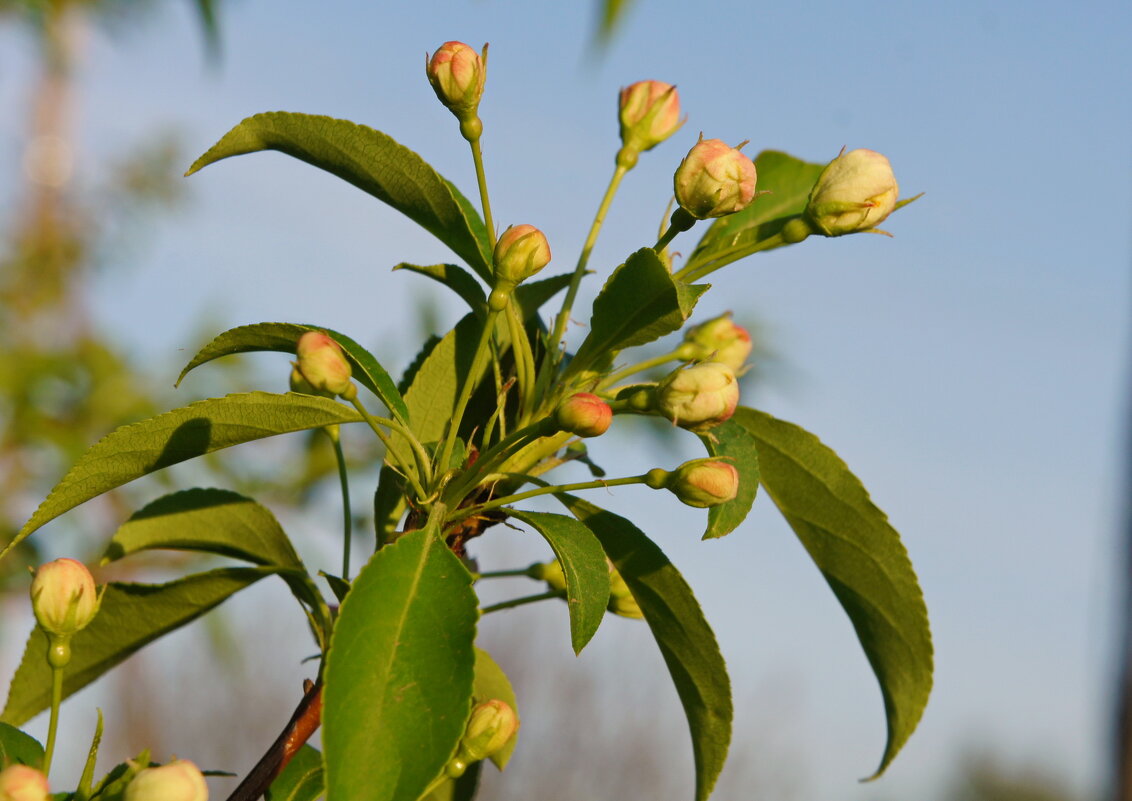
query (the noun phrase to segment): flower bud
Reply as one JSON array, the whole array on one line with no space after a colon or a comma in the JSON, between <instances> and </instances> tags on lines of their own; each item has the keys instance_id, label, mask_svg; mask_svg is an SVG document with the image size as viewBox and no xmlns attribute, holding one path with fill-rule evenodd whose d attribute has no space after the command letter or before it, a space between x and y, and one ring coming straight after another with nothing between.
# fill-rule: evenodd
<instances>
[{"instance_id":1,"label":"flower bud","mask_svg":"<svg viewBox=\"0 0 1132 801\"><path fill-rule=\"evenodd\" d=\"M713 361L709 361L674 371L658 385L656 393L656 410L677 425L695 432L703 432L729 419L734 412L739 400L739 390L735 373L728 365Z\"/></svg>"},{"instance_id":2,"label":"flower bud","mask_svg":"<svg viewBox=\"0 0 1132 801\"><path fill-rule=\"evenodd\" d=\"M681 127L679 97L675 87L663 82L650 80L637 82L621 90L619 100L620 136L625 148L635 153L647 151L667 139Z\"/></svg>"},{"instance_id":3,"label":"flower bud","mask_svg":"<svg viewBox=\"0 0 1132 801\"><path fill-rule=\"evenodd\" d=\"M692 358L700 360L710 360L724 364L736 371L743 367L753 347L748 331L731 320L730 312L687 330L684 339L686 344L692 345Z\"/></svg>"},{"instance_id":4,"label":"flower bud","mask_svg":"<svg viewBox=\"0 0 1132 801\"><path fill-rule=\"evenodd\" d=\"M478 761L492 756L502 750L516 733L519 727L519 719L513 708L503 700L491 699L478 704L473 709L462 740L460 744L458 759L468 762Z\"/></svg>"},{"instance_id":5,"label":"flower bud","mask_svg":"<svg viewBox=\"0 0 1132 801\"><path fill-rule=\"evenodd\" d=\"M9 766L0 771L0 801L47 801L49 797L49 788L46 776L40 771L28 766L16 763Z\"/></svg>"},{"instance_id":6,"label":"flower bud","mask_svg":"<svg viewBox=\"0 0 1132 801\"><path fill-rule=\"evenodd\" d=\"M879 153L864 148L842 153L825 167L811 191L806 209L806 217L819 232L827 236L838 236L872 229L883 221L895 209L899 190L888 159Z\"/></svg>"},{"instance_id":7,"label":"flower bud","mask_svg":"<svg viewBox=\"0 0 1132 801\"><path fill-rule=\"evenodd\" d=\"M302 335L298 341L296 350L298 359L294 364L303 379L318 393L326 393L331 396L340 395L349 400L356 396L357 391L351 380L351 368L338 343L325 332L317 331L308 331Z\"/></svg>"},{"instance_id":8,"label":"flower bud","mask_svg":"<svg viewBox=\"0 0 1132 801\"><path fill-rule=\"evenodd\" d=\"M526 574L533 579L546 582L550 590L561 591L566 590L566 582L561 564L557 559L544 563L536 563L526 570Z\"/></svg>"},{"instance_id":9,"label":"flower bud","mask_svg":"<svg viewBox=\"0 0 1132 801\"><path fill-rule=\"evenodd\" d=\"M62 558L41 565L36 572L30 590L33 611L40 626L47 634L68 637L87 626L98 611L99 601L93 578L84 564L74 559Z\"/></svg>"},{"instance_id":10,"label":"flower bud","mask_svg":"<svg viewBox=\"0 0 1132 801\"><path fill-rule=\"evenodd\" d=\"M560 429L581 437L592 437L599 436L607 431L612 421L612 409L608 404L597 396L590 393L577 393L564 400L555 412L555 420Z\"/></svg>"},{"instance_id":11,"label":"flower bud","mask_svg":"<svg viewBox=\"0 0 1132 801\"><path fill-rule=\"evenodd\" d=\"M620 573L610 564L610 597L607 610L620 616L636 619L642 619L644 615Z\"/></svg>"},{"instance_id":12,"label":"flower bud","mask_svg":"<svg viewBox=\"0 0 1132 801\"><path fill-rule=\"evenodd\" d=\"M484 47L483 57L468 45L455 41L449 41L442 45L426 63L426 74L439 100L461 121L474 117L483 92L486 75L485 63L487 46Z\"/></svg>"},{"instance_id":13,"label":"flower bud","mask_svg":"<svg viewBox=\"0 0 1132 801\"><path fill-rule=\"evenodd\" d=\"M511 288L534 275L551 261L551 252L545 236L540 230L529 224L508 227L498 239L493 253L494 271L497 282Z\"/></svg>"},{"instance_id":14,"label":"flower bud","mask_svg":"<svg viewBox=\"0 0 1132 801\"><path fill-rule=\"evenodd\" d=\"M667 487L679 500L687 505L698 508L705 508L715 506L732 500L738 495L739 481L738 470L729 462L707 459L688 461L668 476Z\"/></svg>"},{"instance_id":15,"label":"flower bud","mask_svg":"<svg viewBox=\"0 0 1132 801\"><path fill-rule=\"evenodd\" d=\"M124 801L208 801L208 788L202 773L192 761L175 759L165 765L143 769L134 777L126 789Z\"/></svg>"},{"instance_id":16,"label":"flower bud","mask_svg":"<svg viewBox=\"0 0 1132 801\"><path fill-rule=\"evenodd\" d=\"M702 136L683 160L674 175L675 196L680 206L696 219L724 216L741 210L750 204L756 195L757 172L754 163L738 150L717 139L704 140Z\"/></svg>"}]
</instances>

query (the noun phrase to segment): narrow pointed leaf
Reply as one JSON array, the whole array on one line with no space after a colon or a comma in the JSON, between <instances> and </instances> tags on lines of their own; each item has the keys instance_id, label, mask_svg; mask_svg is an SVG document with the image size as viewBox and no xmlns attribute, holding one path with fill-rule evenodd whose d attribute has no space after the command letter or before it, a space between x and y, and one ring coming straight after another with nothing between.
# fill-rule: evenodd
<instances>
[{"instance_id":1,"label":"narrow pointed leaf","mask_svg":"<svg viewBox=\"0 0 1132 801\"><path fill-rule=\"evenodd\" d=\"M430 278L448 287L466 302L472 311L478 314L482 313L486 307L487 297L481 284L469 273L458 265L448 264L441 264L422 266L403 262L395 266L394 270L407 270Z\"/></svg>"},{"instance_id":2,"label":"narrow pointed leaf","mask_svg":"<svg viewBox=\"0 0 1132 801\"><path fill-rule=\"evenodd\" d=\"M755 499L759 482L759 463L754 437L741 426L732 421L727 421L699 437L712 457L725 457L739 471L739 489L736 498L728 502L709 508L708 514L709 522L702 539L711 539L725 536L741 524L749 513Z\"/></svg>"},{"instance_id":3,"label":"narrow pointed leaf","mask_svg":"<svg viewBox=\"0 0 1132 801\"><path fill-rule=\"evenodd\" d=\"M103 557L103 564L142 550L159 549L185 550L212 553L261 564L303 570L303 566L289 539L272 513L254 500L227 490L196 488L164 496L137 511L115 533Z\"/></svg>"},{"instance_id":4,"label":"narrow pointed leaf","mask_svg":"<svg viewBox=\"0 0 1132 801\"><path fill-rule=\"evenodd\" d=\"M319 751L308 745L304 745L275 779L265 793L265 801L315 801L323 795L325 787L322 757Z\"/></svg>"},{"instance_id":5,"label":"narrow pointed leaf","mask_svg":"<svg viewBox=\"0 0 1132 801\"><path fill-rule=\"evenodd\" d=\"M216 337L197 353L182 371L177 381L178 385L190 371L203 364L220 357L240 353L265 351L295 354L299 337L310 331L325 331L341 346L353 372L353 377L377 396L399 422L407 424L408 410L395 383L384 368L371 353L346 335L321 326L268 322L237 327L224 332Z\"/></svg>"},{"instance_id":6,"label":"narrow pointed leaf","mask_svg":"<svg viewBox=\"0 0 1132 801\"><path fill-rule=\"evenodd\" d=\"M491 281L491 253L485 226L468 200L448 181L441 176L417 154L379 131L347 121L324 116L270 111L247 118L227 133L192 165L185 175L190 175L210 164L228 157L268 150L276 150L331 173L395 208L423 227L449 247L486 281Z\"/></svg>"},{"instance_id":7,"label":"narrow pointed leaf","mask_svg":"<svg viewBox=\"0 0 1132 801\"><path fill-rule=\"evenodd\" d=\"M14 726L0 721L0 768L18 763L41 770L44 757L44 748L37 740Z\"/></svg>"},{"instance_id":8,"label":"narrow pointed leaf","mask_svg":"<svg viewBox=\"0 0 1132 801\"><path fill-rule=\"evenodd\" d=\"M513 301L517 302L522 310L523 319L531 319L543 305L568 286L572 278L572 273L566 273L534 281L528 281L519 285L514 292Z\"/></svg>"},{"instance_id":9,"label":"narrow pointed leaf","mask_svg":"<svg viewBox=\"0 0 1132 801\"><path fill-rule=\"evenodd\" d=\"M502 669L487 652L477 647L475 651L475 658L473 690L473 701L478 704L493 699L502 700L518 713L519 709L511 683ZM500 771L504 770L518 742L519 733L518 730L505 747L489 758Z\"/></svg>"},{"instance_id":10,"label":"narrow pointed leaf","mask_svg":"<svg viewBox=\"0 0 1132 801\"><path fill-rule=\"evenodd\" d=\"M916 728L931 693L933 654L926 604L906 549L884 513L873 504L865 488L837 454L810 433L797 426L752 409L740 408L732 419L755 436L759 453L763 486L800 539L848 615L880 685L886 711L888 734L885 750L874 778L884 771Z\"/></svg>"},{"instance_id":11,"label":"narrow pointed leaf","mask_svg":"<svg viewBox=\"0 0 1132 801\"><path fill-rule=\"evenodd\" d=\"M714 635L687 583L655 543L628 520L572 496L561 494L555 496L597 536L610 559L624 579L648 623L668 668L688 720L696 772L695 801L706 801L724 765L731 736L732 708L730 685L725 663Z\"/></svg>"},{"instance_id":12,"label":"narrow pointed leaf","mask_svg":"<svg viewBox=\"0 0 1132 801\"><path fill-rule=\"evenodd\" d=\"M471 576L430 527L409 533L376 553L354 580L335 627L326 666L322 739L326 769L327 801L345 801L364 798L373 801L416 801L453 755L468 718L472 693L477 602L471 587Z\"/></svg>"},{"instance_id":13,"label":"narrow pointed leaf","mask_svg":"<svg viewBox=\"0 0 1132 801\"><path fill-rule=\"evenodd\" d=\"M293 393L277 394L254 392L204 400L116 430L91 447L64 476L17 535L0 553L0 559L14 546L46 523L78 505L103 493L162 468L231 446L276 435L361 420L354 410L330 399Z\"/></svg>"},{"instance_id":14,"label":"narrow pointed leaf","mask_svg":"<svg viewBox=\"0 0 1132 801\"><path fill-rule=\"evenodd\" d=\"M435 442L443 437L452 418L461 381L470 371L482 325L474 315L468 314L432 348L414 372L411 384L404 395L410 414L413 432L422 443ZM478 382L483 376L483 372L474 378Z\"/></svg>"},{"instance_id":15,"label":"narrow pointed leaf","mask_svg":"<svg viewBox=\"0 0 1132 801\"><path fill-rule=\"evenodd\" d=\"M610 595L609 571L602 545L584 523L563 515L527 511L507 508L509 514L533 527L549 544L562 567L565 579L571 631L571 642L576 655L588 643L603 620Z\"/></svg>"},{"instance_id":16,"label":"narrow pointed leaf","mask_svg":"<svg viewBox=\"0 0 1132 801\"><path fill-rule=\"evenodd\" d=\"M191 622L238 591L275 572L276 568L250 567L217 569L160 585L111 583L106 586L99 611L88 627L76 633L72 641L72 661L64 672L63 694L67 697L89 684L144 646L164 635ZM29 637L22 660L13 678L6 705L0 720L15 725L20 725L50 706L51 672L45 660L48 643L43 631L36 626Z\"/></svg>"}]
</instances>

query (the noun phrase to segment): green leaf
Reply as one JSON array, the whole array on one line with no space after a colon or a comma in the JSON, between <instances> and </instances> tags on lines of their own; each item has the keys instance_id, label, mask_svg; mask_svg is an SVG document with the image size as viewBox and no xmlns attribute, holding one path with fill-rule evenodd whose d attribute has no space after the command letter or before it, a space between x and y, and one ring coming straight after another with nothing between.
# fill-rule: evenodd
<instances>
[{"instance_id":1,"label":"green leaf","mask_svg":"<svg viewBox=\"0 0 1132 801\"><path fill-rule=\"evenodd\" d=\"M472 275L458 265L448 264L440 264L425 266L420 266L404 262L394 266L394 270L408 270L430 278L449 287L468 304L471 310L480 315L486 307L487 297L482 286Z\"/></svg>"},{"instance_id":2,"label":"green leaf","mask_svg":"<svg viewBox=\"0 0 1132 801\"><path fill-rule=\"evenodd\" d=\"M405 478L387 465L382 465L373 501L374 511L374 523L377 547L382 547L393 539L393 535L399 522L407 507L406 495L407 485Z\"/></svg>"},{"instance_id":3,"label":"green leaf","mask_svg":"<svg viewBox=\"0 0 1132 801\"><path fill-rule=\"evenodd\" d=\"M579 653L590 640L604 618L610 595L609 571L602 546L584 523L563 515L527 511L507 508L508 514L530 525L547 541L561 565L565 576L571 633L571 641L575 654Z\"/></svg>"},{"instance_id":4,"label":"green leaf","mask_svg":"<svg viewBox=\"0 0 1132 801\"><path fill-rule=\"evenodd\" d=\"M268 322L237 327L218 335L195 355L182 371L177 381L178 385L190 371L199 366L220 357L239 353L269 351L294 355L299 337L310 331L323 331L330 335L341 347L352 368L354 378L378 397L396 419L408 425L408 410L394 381L371 353L346 335L320 326Z\"/></svg>"},{"instance_id":5,"label":"green leaf","mask_svg":"<svg viewBox=\"0 0 1132 801\"><path fill-rule=\"evenodd\" d=\"M448 779L443 782L423 799L423 801L471 801L475 798L482 772L483 761L478 761L468 765L463 775L457 779Z\"/></svg>"},{"instance_id":6,"label":"green leaf","mask_svg":"<svg viewBox=\"0 0 1132 801\"><path fill-rule=\"evenodd\" d=\"M733 500L710 508L708 514L709 522L702 539L711 539L724 536L739 526L748 515L755 499L759 482L759 462L754 437L741 426L732 421L728 421L699 436L710 456L727 458L739 471L739 487L737 496Z\"/></svg>"},{"instance_id":7,"label":"green leaf","mask_svg":"<svg viewBox=\"0 0 1132 801\"><path fill-rule=\"evenodd\" d=\"M589 334L578 349L566 372L568 376L592 374L609 368L617 351L651 342L680 328L691 313L698 299L711 285L690 285L675 279L651 248L643 248L630 256L627 261L613 272L594 302Z\"/></svg>"},{"instance_id":8,"label":"green leaf","mask_svg":"<svg viewBox=\"0 0 1132 801\"><path fill-rule=\"evenodd\" d=\"M0 553L0 559L17 544L46 523L78 505L103 493L162 468L231 446L276 435L361 420L354 410L327 398L291 393L282 395L260 392L204 400L116 430L91 447L64 476L16 536Z\"/></svg>"},{"instance_id":9,"label":"green leaf","mask_svg":"<svg viewBox=\"0 0 1132 801\"><path fill-rule=\"evenodd\" d=\"M354 580L336 623L326 664L322 739L326 766L327 800L416 801L453 755L469 716L472 691L477 602L469 573L438 537L435 524L408 534L377 552Z\"/></svg>"},{"instance_id":10,"label":"green leaf","mask_svg":"<svg viewBox=\"0 0 1132 801\"><path fill-rule=\"evenodd\" d=\"M572 273L566 273L535 281L528 281L521 284L516 288L513 297L513 301L518 303L522 311L522 319L530 319L544 304L569 285L572 278Z\"/></svg>"},{"instance_id":11,"label":"green leaf","mask_svg":"<svg viewBox=\"0 0 1132 801\"><path fill-rule=\"evenodd\" d=\"M461 381L470 371L482 325L474 315L468 314L432 348L416 370L410 386L404 395L412 423L412 430L420 442L425 443L439 441L444 435L453 415ZM475 378L478 384L484 373Z\"/></svg>"},{"instance_id":12,"label":"green leaf","mask_svg":"<svg viewBox=\"0 0 1132 801\"><path fill-rule=\"evenodd\" d=\"M696 773L695 801L706 801L724 764L731 735L732 708L729 677L717 641L687 583L655 543L628 520L570 495L558 494L557 498L596 535L608 556L624 579L645 617L669 670L689 723Z\"/></svg>"},{"instance_id":13,"label":"green leaf","mask_svg":"<svg viewBox=\"0 0 1132 801\"><path fill-rule=\"evenodd\" d=\"M44 748L37 740L14 726L0 721L0 769L12 764L19 763L38 769L42 767L44 756Z\"/></svg>"},{"instance_id":14,"label":"green leaf","mask_svg":"<svg viewBox=\"0 0 1132 801\"><path fill-rule=\"evenodd\" d=\"M885 705L888 729L886 748L873 779L886 769L916 727L926 705L932 686L933 651L926 605L906 549L884 513L873 504L865 488L837 454L810 433L797 426L752 409L740 408L732 419L754 435L759 452L762 484L817 565L850 619L880 685Z\"/></svg>"},{"instance_id":15,"label":"green leaf","mask_svg":"<svg viewBox=\"0 0 1132 801\"><path fill-rule=\"evenodd\" d=\"M229 157L267 150L279 151L333 174L404 213L447 245L487 282L491 282L491 249L484 224L468 200L448 181L441 176L418 155L379 131L344 120L323 116L271 111L246 118L226 134L191 166L186 175L191 175L205 166Z\"/></svg>"},{"instance_id":16,"label":"green leaf","mask_svg":"<svg viewBox=\"0 0 1132 801\"><path fill-rule=\"evenodd\" d=\"M284 769L275 779L266 792L265 797L266 801L316 801L323 794L325 787L322 757L319 751L308 745L304 745L293 757Z\"/></svg>"},{"instance_id":17,"label":"green leaf","mask_svg":"<svg viewBox=\"0 0 1132 801\"><path fill-rule=\"evenodd\" d=\"M518 714L518 706L512 686L504 671L486 651L476 647L475 654L473 689L473 701L478 704L488 700L497 699L505 702ZM504 770L517 744L519 735L518 730L505 747L489 758L500 771Z\"/></svg>"},{"instance_id":18,"label":"green leaf","mask_svg":"<svg viewBox=\"0 0 1132 801\"><path fill-rule=\"evenodd\" d=\"M303 570L303 566L289 539L272 513L254 500L227 490L195 488L165 496L149 504L134 514L114 535L102 560L103 565L144 549L170 549L207 552L267 565Z\"/></svg>"},{"instance_id":19,"label":"green leaf","mask_svg":"<svg viewBox=\"0 0 1132 801\"><path fill-rule=\"evenodd\" d=\"M759 154L755 160L758 177L758 190L770 193L761 195L744 210L718 219L710 226L691 254L683 270L691 275L700 268L709 266L712 261L734 251L747 250L779 233L787 221L803 212L810 192L825 165L805 162L781 152L768 150Z\"/></svg>"},{"instance_id":20,"label":"green leaf","mask_svg":"<svg viewBox=\"0 0 1132 801\"><path fill-rule=\"evenodd\" d=\"M275 572L277 568L247 567L219 569L196 574L165 584L155 585L112 582L105 587L99 611L88 627L76 633L72 641L72 660L64 673L63 694L68 697L96 679L144 646L166 634L191 622L238 591ZM47 638L37 625L31 633L21 662L12 680L6 705L0 720L18 726L50 706L51 671L46 662Z\"/></svg>"},{"instance_id":21,"label":"green leaf","mask_svg":"<svg viewBox=\"0 0 1132 801\"><path fill-rule=\"evenodd\" d=\"M604 46L612 39L614 33L623 19L626 13L635 0L600 0L600 14L597 32L598 43Z\"/></svg>"}]
</instances>

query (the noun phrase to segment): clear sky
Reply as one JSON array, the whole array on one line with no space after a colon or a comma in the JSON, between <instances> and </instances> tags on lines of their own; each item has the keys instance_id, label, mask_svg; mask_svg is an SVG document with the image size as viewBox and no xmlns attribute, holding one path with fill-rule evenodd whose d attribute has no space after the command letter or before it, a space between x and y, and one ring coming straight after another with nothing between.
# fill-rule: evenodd
<instances>
[{"instance_id":1,"label":"clear sky","mask_svg":"<svg viewBox=\"0 0 1132 801\"><path fill-rule=\"evenodd\" d=\"M98 164L162 124L182 127L190 161L246 115L274 109L350 118L393 135L473 196L472 165L450 115L437 104L423 76L424 55L447 39L492 43L483 141L497 223L534 223L548 233L558 266L571 266L606 181L617 145L616 90L649 77L677 83L689 121L673 140L644 156L616 202L591 264L605 273L633 249L651 243L671 190L671 173L698 133L824 162L844 147L870 147L890 156L905 195L927 193L884 226L894 234L816 241L746 260L714 275L700 314L730 311L757 326L783 363L744 400L811 429L843 456L902 533L921 578L932 617L938 665L935 693L919 730L880 785L861 786L884 746L881 699L843 613L766 498L746 525L722 542L698 543L699 515L655 507L627 490L614 500L658 540L696 589L732 666L742 728L789 724L782 738L806 770L807 799L916 798L927 780L944 775L961 748L986 744L1013 759L1042 762L1084 790L1102 778L1114 633L1116 535L1121 503L1132 230L1132 7L1126 2L758 3L640 0L608 54L592 52L588 4L481 1L319 4L244 0L222 8L223 61L210 70L186 2L154 13L146 25L89 33L80 136L88 163ZM405 311L426 294L439 299L441 321L453 323L460 308L418 277L388 272L399 261L430 263L452 258L443 247L353 187L275 153L222 162L189 179L191 204L155 227L129 269L109 271L95 288L100 321L170 382L198 341L202 314L219 330L245 323L279 319L327 324L369 344L394 372L410 358ZM11 28L0 29L0 187L15 168L28 48ZM613 475L673 465L681 454L633 450L623 441L602 460ZM757 689L785 681L794 703L761 721Z\"/></svg>"}]
</instances>

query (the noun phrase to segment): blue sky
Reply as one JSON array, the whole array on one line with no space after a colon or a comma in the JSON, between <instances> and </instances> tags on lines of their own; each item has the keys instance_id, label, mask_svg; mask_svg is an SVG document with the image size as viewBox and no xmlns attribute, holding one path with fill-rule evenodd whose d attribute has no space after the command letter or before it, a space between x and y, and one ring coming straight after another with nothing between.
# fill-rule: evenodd
<instances>
[{"instance_id":1,"label":"blue sky","mask_svg":"<svg viewBox=\"0 0 1132 801\"><path fill-rule=\"evenodd\" d=\"M96 165L163 124L182 128L190 161L245 116L270 109L322 113L372 125L417 151L471 195L474 173L451 116L437 104L423 76L424 54L448 39L492 43L483 142L498 224L530 222L546 230L560 266L571 265L609 174L616 145L615 91L649 77L677 83L689 121L674 139L643 157L616 202L591 264L606 271L655 235L675 167L698 133L823 162L844 146L873 148L890 156L905 195L927 193L884 226L896 235L815 241L740 262L712 277L702 316L729 310L757 324L785 364L744 400L815 431L847 460L905 538L928 598L938 657L937 688L919 731L880 785L860 786L883 748L880 696L837 604L765 499L745 526L722 542L699 543L697 513L629 511L658 540L696 588L733 668L742 726L763 726L751 689L787 677L795 697L785 746L801 756L809 799L911 798L947 770L958 748L986 743L1013 759L1043 762L1085 789L1100 782L1107 724L1125 405L1132 200L1132 57L1127 49L1132 9L1126 2L907 3L771 5L640 0L608 54L590 50L590 9L584 4L481 1L400 4L338 3L331 14L302 3L244 0L222 10L224 59L208 69L187 4L175 4L133 29L90 32L80 125L84 162ZM267 319L326 323L368 344L394 370L409 358L404 311L423 295L439 299L441 319L453 323L460 307L416 277L388 272L400 260L430 263L451 258L443 247L358 190L280 155L262 154L220 163L189 179L189 206L159 222L127 269L108 271L95 288L99 320L170 383L198 339L202 314L218 329ZM0 35L0 177L17 168L21 86L29 66L25 42L7 27ZM673 454L612 446L605 465L617 474L677 463ZM627 491L613 500L627 510L651 505ZM583 309L600 282L582 293Z\"/></svg>"}]
</instances>

